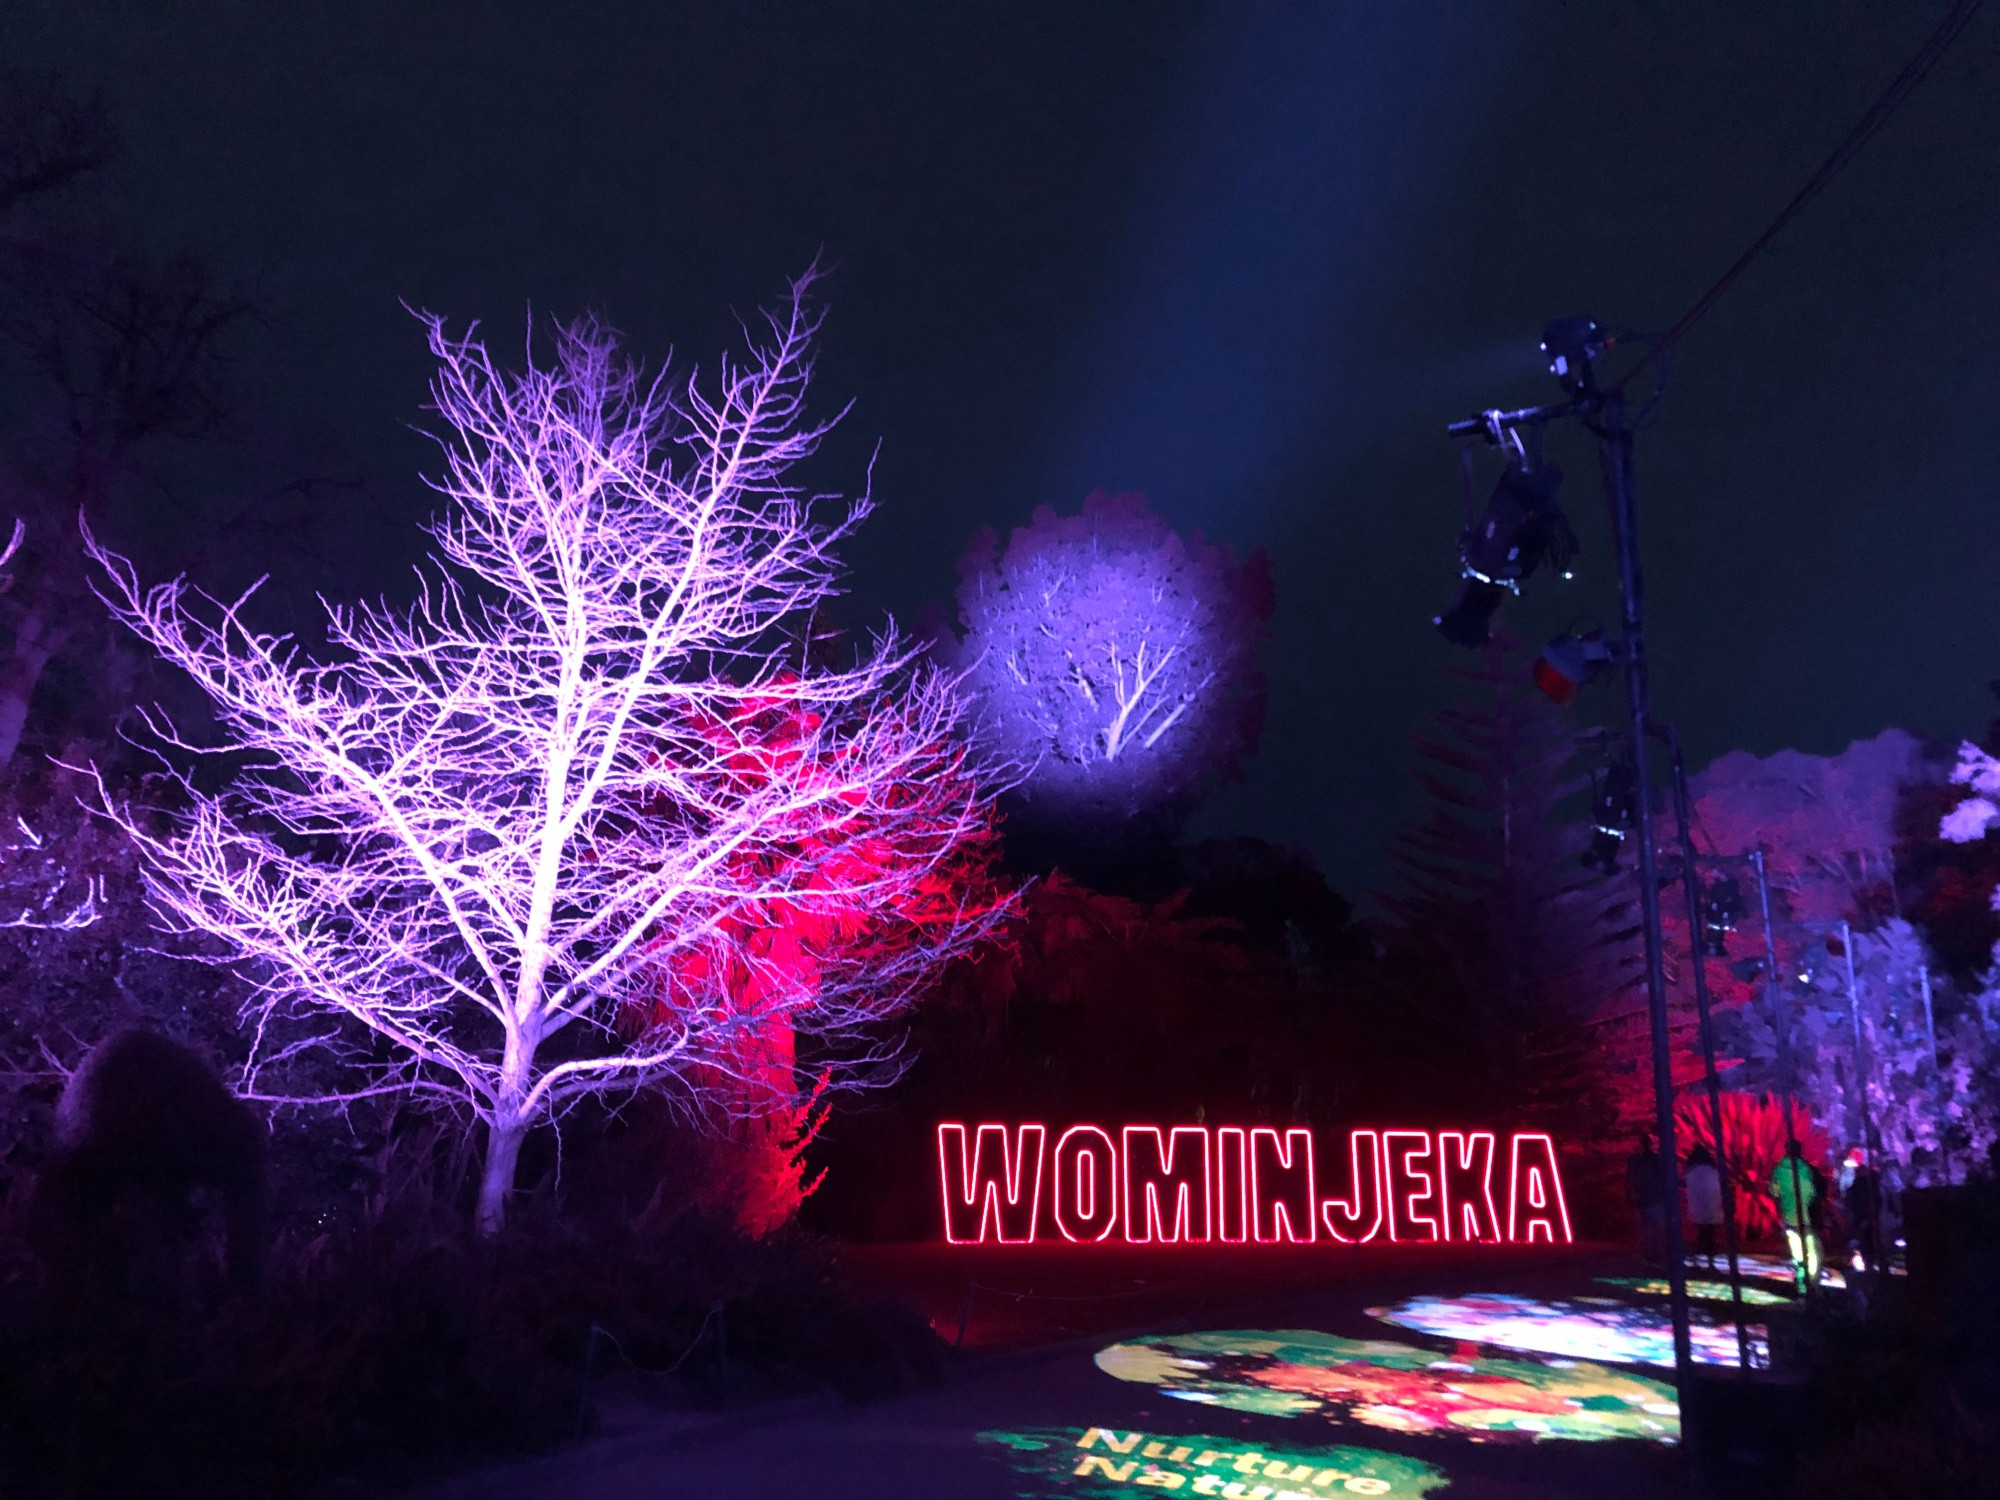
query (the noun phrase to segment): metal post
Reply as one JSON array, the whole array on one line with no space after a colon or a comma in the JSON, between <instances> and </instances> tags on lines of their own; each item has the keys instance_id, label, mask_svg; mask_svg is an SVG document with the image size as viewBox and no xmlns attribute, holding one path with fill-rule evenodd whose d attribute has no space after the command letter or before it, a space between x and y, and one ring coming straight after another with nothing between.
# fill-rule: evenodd
<instances>
[{"instance_id":1,"label":"metal post","mask_svg":"<svg viewBox=\"0 0 2000 1500\"><path fill-rule=\"evenodd\" d=\"M1691 825L1691 804L1684 759L1675 726L1664 726L1672 763L1673 785L1691 941L1693 972L1716 1170L1721 1187L1726 1249L1739 1355L1739 1369L1747 1371L1752 1366L1744 1311L1734 1194L1724 1142L1719 1080L1716 1064L1702 930L1701 889Z\"/></svg>"},{"instance_id":2,"label":"metal post","mask_svg":"<svg viewBox=\"0 0 2000 1500\"><path fill-rule=\"evenodd\" d=\"M1650 783L1647 771L1648 688L1642 621L1643 581L1639 562L1633 471L1633 439L1621 392L1607 393L1589 422L1599 441L1600 462L1617 544L1623 611L1623 657L1627 690L1630 742L1635 786L1640 897L1643 921L1658 1138L1664 1199L1668 1282L1683 1446L1692 1482L1700 1475L1699 1422L1692 1414L1693 1364L1683 1260L1683 1226L1674 1120L1670 1037L1663 962Z\"/></svg>"},{"instance_id":3,"label":"metal post","mask_svg":"<svg viewBox=\"0 0 2000 1500\"><path fill-rule=\"evenodd\" d=\"M1939 1110L1943 1112L1947 1103L1948 1086L1942 1073L1936 1038L1931 984L1927 964L1920 967L1921 991L1929 1046L1932 1058ZM1947 1186L1952 1185L1952 1176L1949 1139L1950 1121L1947 1113L1945 1123L1938 1134L1941 1160Z\"/></svg>"},{"instance_id":4,"label":"metal post","mask_svg":"<svg viewBox=\"0 0 2000 1500\"><path fill-rule=\"evenodd\" d=\"M976 1280L969 1280L962 1306L953 1348L962 1349L978 1285Z\"/></svg>"},{"instance_id":5,"label":"metal post","mask_svg":"<svg viewBox=\"0 0 2000 1500\"><path fill-rule=\"evenodd\" d=\"M1847 971L1850 1011L1853 1035L1854 1069L1856 1084L1856 1104L1859 1114L1861 1145L1872 1154L1878 1150L1879 1144L1873 1123L1869 1095L1872 1072L1870 1065L1871 1050L1865 1044L1858 1002L1858 987L1855 965L1855 943L1850 923L1842 921L1842 936Z\"/></svg>"},{"instance_id":6,"label":"metal post","mask_svg":"<svg viewBox=\"0 0 2000 1500\"><path fill-rule=\"evenodd\" d=\"M1768 874L1763 852L1760 848L1752 856L1758 877L1761 913L1765 934L1767 957L1767 995L1771 1002L1773 1032L1777 1042L1781 1080L1781 1105L1787 1146L1796 1136L1792 1105L1795 1079L1787 1017L1782 1014L1783 1004L1779 983L1777 955L1770 905ZM1818 1277L1808 1277L1806 1295L1809 1301L1818 1295ZM1797 1169L1793 1167L1794 1203L1798 1202ZM1791 1226L1804 1235L1809 1227L1802 1223Z\"/></svg>"},{"instance_id":7,"label":"metal post","mask_svg":"<svg viewBox=\"0 0 2000 1500\"><path fill-rule=\"evenodd\" d=\"M1766 992L1771 1004L1773 1033L1777 1045L1781 1086L1781 1105L1787 1139L1793 1139L1792 1096L1795 1086L1788 1029L1779 1013L1783 1007L1782 997L1778 989L1779 969L1770 904L1768 876L1763 851L1759 848L1751 855L1757 876L1766 949Z\"/></svg>"}]
</instances>

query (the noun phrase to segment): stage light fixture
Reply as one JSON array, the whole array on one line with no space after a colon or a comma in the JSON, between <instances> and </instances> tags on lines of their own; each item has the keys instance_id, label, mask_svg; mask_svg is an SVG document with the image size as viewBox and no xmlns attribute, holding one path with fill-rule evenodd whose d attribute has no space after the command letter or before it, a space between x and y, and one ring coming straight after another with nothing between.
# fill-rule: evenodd
<instances>
[{"instance_id":1,"label":"stage light fixture","mask_svg":"<svg viewBox=\"0 0 2000 1500\"><path fill-rule=\"evenodd\" d=\"M1470 647L1483 646L1490 637L1490 621L1501 600L1512 592L1547 559L1567 577L1578 544L1557 499L1563 476L1558 465L1544 462L1529 468L1519 457L1504 470L1481 518L1460 536L1461 591L1450 608L1432 621L1441 634L1454 644Z\"/></svg>"},{"instance_id":2,"label":"stage light fixture","mask_svg":"<svg viewBox=\"0 0 2000 1500\"><path fill-rule=\"evenodd\" d=\"M1567 393L1575 398L1596 391L1595 363L1615 341L1595 319L1586 315L1574 315L1554 320L1545 329L1541 349L1548 361L1551 372Z\"/></svg>"},{"instance_id":3,"label":"stage light fixture","mask_svg":"<svg viewBox=\"0 0 2000 1500\"><path fill-rule=\"evenodd\" d=\"M1745 898L1734 876L1723 875L1711 883L1704 895L1703 918L1704 949L1708 957L1728 958L1726 938L1745 914L1746 909Z\"/></svg>"},{"instance_id":4,"label":"stage light fixture","mask_svg":"<svg viewBox=\"0 0 2000 1500\"><path fill-rule=\"evenodd\" d=\"M1532 674L1535 685L1554 702L1565 705L1573 701L1580 689L1613 663L1614 657L1611 647L1603 640L1602 631L1594 628L1582 631L1573 628L1549 642L1535 660Z\"/></svg>"},{"instance_id":5,"label":"stage light fixture","mask_svg":"<svg viewBox=\"0 0 2000 1500\"><path fill-rule=\"evenodd\" d=\"M1615 873L1625 838L1636 822L1637 804L1636 778L1630 760L1613 759L1606 766L1602 775L1594 779L1592 811L1593 836L1589 849L1580 859L1584 867L1609 875Z\"/></svg>"}]
</instances>

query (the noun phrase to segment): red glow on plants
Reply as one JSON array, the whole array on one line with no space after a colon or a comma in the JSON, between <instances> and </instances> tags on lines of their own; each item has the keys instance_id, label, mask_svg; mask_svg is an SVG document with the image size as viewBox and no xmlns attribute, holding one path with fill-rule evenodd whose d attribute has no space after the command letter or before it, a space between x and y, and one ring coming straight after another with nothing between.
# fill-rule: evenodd
<instances>
[{"instance_id":1,"label":"red glow on plants","mask_svg":"<svg viewBox=\"0 0 2000 1500\"><path fill-rule=\"evenodd\" d=\"M1770 1189L1771 1178L1786 1147L1786 1114L1783 1101L1774 1095L1727 1091L1720 1094L1724 1153L1735 1197L1735 1208L1739 1223L1750 1237L1776 1236L1783 1229ZM1689 1094L1676 1101L1676 1135L1690 1147L1697 1142L1714 1146L1711 1112L1706 1094ZM1791 1101L1791 1136L1801 1142L1805 1161L1825 1169L1832 1157L1832 1142L1800 1101Z\"/></svg>"}]
</instances>

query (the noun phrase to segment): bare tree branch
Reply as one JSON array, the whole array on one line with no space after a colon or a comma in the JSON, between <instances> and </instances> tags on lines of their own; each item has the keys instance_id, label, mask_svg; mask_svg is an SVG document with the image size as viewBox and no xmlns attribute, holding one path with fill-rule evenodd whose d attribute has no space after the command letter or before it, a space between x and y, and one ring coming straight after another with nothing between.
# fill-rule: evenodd
<instances>
[{"instance_id":1,"label":"bare tree branch","mask_svg":"<svg viewBox=\"0 0 2000 1500\"><path fill-rule=\"evenodd\" d=\"M195 745L158 714L149 722L163 748L243 754L259 767L216 795L182 777L186 813L168 821L103 800L148 857L152 903L173 928L217 936L242 959L256 989L243 1018L256 1043L244 1088L262 1095L280 1020L328 1013L393 1050L390 1082L442 1088L487 1128L481 1227L500 1225L523 1135L586 1095L668 1083L742 1099L800 1032L881 1056L868 1031L992 925L997 906L953 892L954 860L991 828L975 769L952 734L960 710L952 683L887 633L845 667L808 669L795 630L836 587L835 546L869 510L865 497L824 518L788 474L826 431L803 414L814 320L801 281L747 357L706 382L642 383L605 333L587 321L558 331L553 363L503 374L477 339L427 317L445 462L435 566L414 604L330 607L328 664L249 624L243 599L213 599L181 579L144 588L129 563L87 538L112 613L207 690L225 734L221 745ZM756 943L772 930L809 935L780 956Z\"/></svg>"}]
</instances>

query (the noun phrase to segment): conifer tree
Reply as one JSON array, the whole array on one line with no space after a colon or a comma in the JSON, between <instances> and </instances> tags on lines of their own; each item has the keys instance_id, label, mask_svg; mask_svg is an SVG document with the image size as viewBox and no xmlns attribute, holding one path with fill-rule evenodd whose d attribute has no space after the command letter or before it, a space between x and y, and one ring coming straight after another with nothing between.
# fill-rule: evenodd
<instances>
[{"instance_id":1,"label":"conifer tree","mask_svg":"<svg viewBox=\"0 0 2000 1500\"><path fill-rule=\"evenodd\" d=\"M1533 688L1522 653L1511 642L1495 641L1475 665L1446 668L1466 688L1413 737L1413 774L1428 800L1427 810L1390 848L1403 890L1380 899L1400 946L1431 959L1431 969L1447 974L1464 1028L1459 1040L1478 1058L1494 1103L1513 1101L1576 1126L1607 1124L1610 1081L1604 1078L1594 1028L1617 1004L1637 976L1635 895L1628 870L1610 878L1582 867L1591 766L1580 742L1580 725Z\"/></svg>"}]
</instances>

